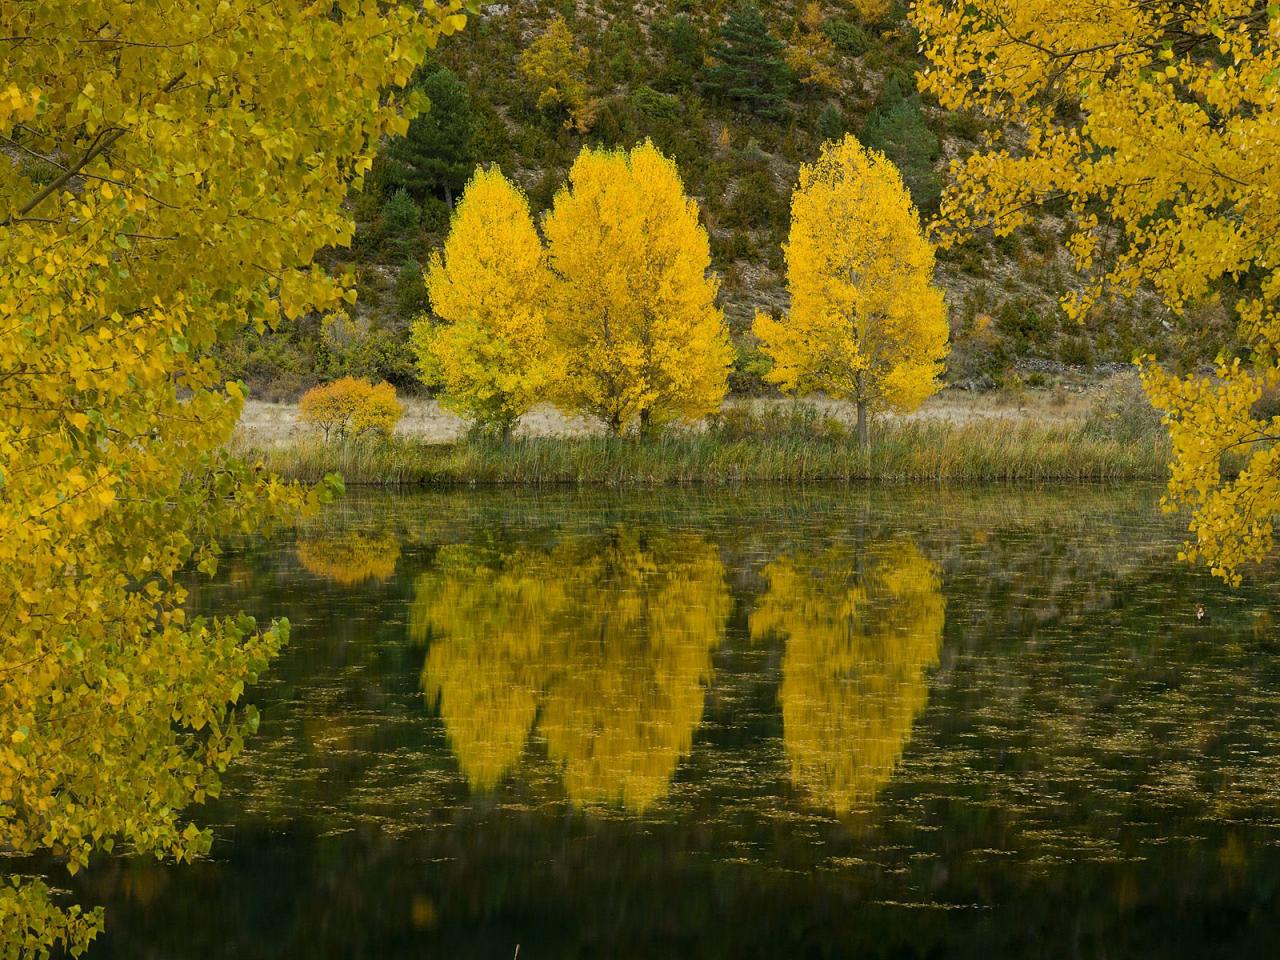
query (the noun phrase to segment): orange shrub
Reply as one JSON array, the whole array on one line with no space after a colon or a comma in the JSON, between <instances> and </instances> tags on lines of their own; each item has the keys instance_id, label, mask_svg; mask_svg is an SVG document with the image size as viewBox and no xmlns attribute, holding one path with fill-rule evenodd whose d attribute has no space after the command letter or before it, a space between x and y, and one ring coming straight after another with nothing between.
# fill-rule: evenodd
<instances>
[{"instance_id":1,"label":"orange shrub","mask_svg":"<svg viewBox=\"0 0 1280 960\"><path fill-rule=\"evenodd\" d=\"M299 419L319 429L327 440L331 438L343 439L371 432L389 437L404 413L403 408L397 399L395 388L389 383L372 384L363 378L345 377L336 381L315 387L305 393L299 402Z\"/></svg>"}]
</instances>

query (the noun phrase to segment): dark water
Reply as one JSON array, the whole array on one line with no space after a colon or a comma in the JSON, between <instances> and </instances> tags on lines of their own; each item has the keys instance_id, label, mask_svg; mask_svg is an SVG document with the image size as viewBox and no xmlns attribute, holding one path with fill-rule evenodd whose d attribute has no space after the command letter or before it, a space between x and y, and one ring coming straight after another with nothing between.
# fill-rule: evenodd
<instances>
[{"instance_id":1,"label":"dark water","mask_svg":"<svg viewBox=\"0 0 1280 960\"><path fill-rule=\"evenodd\" d=\"M1173 560L1179 525L1157 513L1154 488L862 492L777 488L738 493L492 493L352 498L302 535L242 548L197 595L197 607L290 617L293 641L252 696L265 717L259 734L200 820L218 826L213 858L190 866L101 856L74 889L83 903L107 905L107 929L90 956L192 958L648 957L1267 957L1280 955L1280 609L1267 576L1234 593ZM1195 602L1207 604L1209 623L1195 622Z\"/></svg>"}]
</instances>

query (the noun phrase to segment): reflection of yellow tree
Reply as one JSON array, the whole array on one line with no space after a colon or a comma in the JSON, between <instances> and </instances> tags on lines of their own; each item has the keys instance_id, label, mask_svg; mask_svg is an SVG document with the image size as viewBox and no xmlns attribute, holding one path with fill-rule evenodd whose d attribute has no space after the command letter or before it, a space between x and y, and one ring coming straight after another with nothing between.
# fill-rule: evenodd
<instances>
[{"instance_id":1,"label":"reflection of yellow tree","mask_svg":"<svg viewBox=\"0 0 1280 960\"><path fill-rule=\"evenodd\" d=\"M611 802L640 812L664 795L680 759L690 751L711 673L711 653L722 635L730 601L718 550L697 538L687 536L645 541L621 531L605 542L572 543L545 553L523 551L481 562L466 547L445 550L436 569L421 578L410 622L413 636L432 640L422 679L428 699L437 702L460 766L474 787L490 788L517 763L540 707L550 757L562 766L566 793L578 803Z\"/></svg>"},{"instance_id":2,"label":"reflection of yellow tree","mask_svg":"<svg viewBox=\"0 0 1280 960\"><path fill-rule=\"evenodd\" d=\"M890 777L910 737L912 724L927 702L926 668L937 661L944 620L944 604L936 567L908 542L878 545L860 556L840 548L806 559L781 558L764 570L770 588L749 620L753 638L776 634L787 638L779 698L782 705L785 743L794 781L823 805L843 814L857 804L870 801Z\"/></svg>"},{"instance_id":3,"label":"reflection of yellow tree","mask_svg":"<svg viewBox=\"0 0 1280 960\"><path fill-rule=\"evenodd\" d=\"M711 677L711 655L722 634L731 602L718 549L693 536L683 536L645 542L622 532L601 551L564 563L570 582L572 621L559 636L542 726L552 758L563 763L566 792L579 803L613 802L639 813L664 796L680 759L691 750L693 734L702 718L705 688Z\"/></svg>"},{"instance_id":4,"label":"reflection of yellow tree","mask_svg":"<svg viewBox=\"0 0 1280 960\"><path fill-rule=\"evenodd\" d=\"M491 789L519 759L535 719L542 658L549 645L546 640L564 603L563 583L552 575L552 567L546 554L518 553L487 562L466 546L443 547L434 569L420 577L410 618L410 635L418 641L432 640L421 679L428 702L439 705L452 748L468 781L478 789Z\"/></svg>"},{"instance_id":5,"label":"reflection of yellow tree","mask_svg":"<svg viewBox=\"0 0 1280 960\"><path fill-rule=\"evenodd\" d=\"M349 532L342 535L299 540L297 546L297 555L304 568L314 575L344 586L354 586L371 580L384 581L393 576L400 552L400 543L394 535L372 535L355 532Z\"/></svg>"}]
</instances>

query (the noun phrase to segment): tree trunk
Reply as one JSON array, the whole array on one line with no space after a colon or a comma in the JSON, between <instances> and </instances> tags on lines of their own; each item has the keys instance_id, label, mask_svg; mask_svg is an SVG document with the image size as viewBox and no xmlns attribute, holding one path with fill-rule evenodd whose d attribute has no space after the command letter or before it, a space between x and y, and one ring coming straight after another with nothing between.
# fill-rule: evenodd
<instances>
[{"instance_id":1,"label":"tree trunk","mask_svg":"<svg viewBox=\"0 0 1280 960\"><path fill-rule=\"evenodd\" d=\"M620 437L622 434L622 422L621 415L617 413L612 413L607 422L607 427L609 435L613 437Z\"/></svg>"},{"instance_id":2,"label":"tree trunk","mask_svg":"<svg viewBox=\"0 0 1280 960\"><path fill-rule=\"evenodd\" d=\"M513 421L509 420L504 420L501 425L500 432L501 441L503 445L509 444L512 438L513 428Z\"/></svg>"},{"instance_id":3,"label":"tree trunk","mask_svg":"<svg viewBox=\"0 0 1280 960\"><path fill-rule=\"evenodd\" d=\"M651 429L651 411L646 408L640 412L639 429L639 434L642 439L649 436Z\"/></svg>"},{"instance_id":4,"label":"tree trunk","mask_svg":"<svg viewBox=\"0 0 1280 960\"><path fill-rule=\"evenodd\" d=\"M857 391L856 405L857 415L857 434L859 444L865 448L869 443L869 429L867 409L867 403L864 391L864 374L860 371L856 375Z\"/></svg>"},{"instance_id":5,"label":"tree trunk","mask_svg":"<svg viewBox=\"0 0 1280 960\"><path fill-rule=\"evenodd\" d=\"M452 190L450 186L446 184L444 187L445 199L446 204L449 209L452 210L454 206Z\"/></svg>"}]
</instances>

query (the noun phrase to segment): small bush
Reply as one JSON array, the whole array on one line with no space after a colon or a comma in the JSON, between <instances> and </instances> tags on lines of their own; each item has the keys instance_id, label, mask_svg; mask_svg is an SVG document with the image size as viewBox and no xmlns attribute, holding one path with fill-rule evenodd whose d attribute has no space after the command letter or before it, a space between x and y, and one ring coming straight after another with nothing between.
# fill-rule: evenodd
<instances>
[{"instance_id":1,"label":"small bush","mask_svg":"<svg viewBox=\"0 0 1280 960\"><path fill-rule=\"evenodd\" d=\"M395 289L396 312L399 317L407 320L415 317L427 309L428 297L421 265L412 260L405 260L396 276Z\"/></svg>"},{"instance_id":2,"label":"small bush","mask_svg":"<svg viewBox=\"0 0 1280 960\"><path fill-rule=\"evenodd\" d=\"M823 31L840 51L850 56L860 56L867 51L871 44L871 39L866 29L860 25L844 18L832 18L823 24Z\"/></svg>"},{"instance_id":3,"label":"small bush","mask_svg":"<svg viewBox=\"0 0 1280 960\"><path fill-rule=\"evenodd\" d=\"M631 93L631 102L637 111L652 119L671 120L678 118L681 112L681 104L679 99L672 95L661 93L648 86L640 86Z\"/></svg>"},{"instance_id":4,"label":"small bush","mask_svg":"<svg viewBox=\"0 0 1280 960\"><path fill-rule=\"evenodd\" d=\"M332 438L340 440L370 434L389 438L403 414L403 408L398 401L394 387L386 383L374 385L367 380L349 377L312 388L301 399L299 405L299 420L320 430L326 441Z\"/></svg>"}]
</instances>

